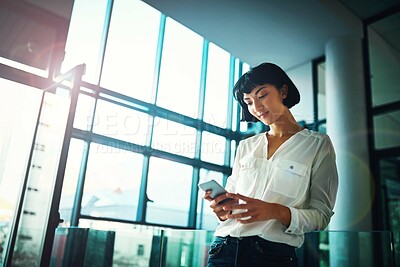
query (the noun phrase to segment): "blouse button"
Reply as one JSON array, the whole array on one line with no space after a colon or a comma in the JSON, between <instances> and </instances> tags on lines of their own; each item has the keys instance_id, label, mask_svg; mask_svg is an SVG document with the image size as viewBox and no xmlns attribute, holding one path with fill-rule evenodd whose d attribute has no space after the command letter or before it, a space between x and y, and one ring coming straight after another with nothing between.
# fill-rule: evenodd
<instances>
[{"instance_id":1,"label":"blouse button","mask_svg":"<svg viewBox=\"0 0 400 267\"><path fill-rule=\"evenodd\" d=\"M291 166L290 165L290 169L293 169L295 167Z\"/></svg>"}]
</instances>

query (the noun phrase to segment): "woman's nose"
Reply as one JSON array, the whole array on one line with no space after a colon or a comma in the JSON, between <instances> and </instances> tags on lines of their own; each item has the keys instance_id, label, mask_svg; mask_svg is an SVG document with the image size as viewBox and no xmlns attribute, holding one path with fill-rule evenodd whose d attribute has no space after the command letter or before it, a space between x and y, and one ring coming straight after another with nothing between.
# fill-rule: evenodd
<instances>
[{"instance_id":1,"label":"woman's nose","mask_svg":"<svg viewBox=\"0 0 400 267\"><path fill-rule=\"evenodd\" d=\"M254 110L256 111L260 111L264 109L262 108L264 108L262 104L257 101L254 101L253 106L254 106Z\"/></svg>"}]
</instances>

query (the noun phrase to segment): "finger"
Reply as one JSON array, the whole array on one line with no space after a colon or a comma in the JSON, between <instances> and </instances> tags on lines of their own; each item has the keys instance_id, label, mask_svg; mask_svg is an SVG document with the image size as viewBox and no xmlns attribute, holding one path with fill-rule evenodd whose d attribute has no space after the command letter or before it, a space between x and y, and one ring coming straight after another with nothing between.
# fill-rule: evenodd
<instances>
[{"instance_id":1,"label":"finger","mask_svg":"<svg viewBox=\"0 0 400 267\"><path fill-rule=\"evenodd\" d=\"M223 205L220 205L214 198L210 203L210 205L209 205L211 209L212 209L214 213L218 212L223 211Z\"/></svg>"},{"instance_id":2,"label":"finger","mask_svg":"<svg viewBox=\"0 0 400 267\"><path fill-rule=\"evenodd\" d=\"M253 199L242 195L238 193L234 194L235 193L227 193L227 195L226 193L227 197L238 199L240 199L246 201L252 200Z\"/></svg>"},{"instance_id":3,"label":"finger","mask_svg":"<svg viewBox=\"0 0 400 267\"><path fill-rule=\"evenodd\" d=\"M245 204L238 204L238 202L233 203L235 204L225 205L223 207L224 210L230 210L228 211L235 210L247 210L247 206L249 205Z\"/></svg>"},{"instance_id":4,"label":"finger","mask_svg":"<svg viewBox=\"0 0 400 267\"><path fill-rule=\"evenodd\" d=\"M212 200L213 199L209 196L205 197L202 198L204 199L211 202Z\"/></svg>"},{"instance_id":5,"label":"finger","mask_svg":"<svg viewBox=\"0 0 400 267\"><path fill-rule=\"evenodd\" d=\"M228 199L229 198L225 195L227 194L222 194L214 198L215 201L219 203L223 201Z\"/></svg>"},{"instance_id":6,"label":"finger","mask_svg":"<svg viewBox=\"0 0 400 267\"><path fill-rule=\"evenodd\" d=\"M233 219L239 219L247 217L251 216L249 215L251 214L247 211L245 211L243 212L237 213L228 215L228 218Z\"/></svg>"},{"instance_id":7,"label":"finger","mask_svg":"<svg viewBox=\"0 0 400 267\"><path fill-rule=\"evenodd\" d=\"M252 218L246 219L237 219L237 222L242 224L246 224L251 223L256 221L256 219L255 219L251 217Z\"/></svg>"}]
</instances>

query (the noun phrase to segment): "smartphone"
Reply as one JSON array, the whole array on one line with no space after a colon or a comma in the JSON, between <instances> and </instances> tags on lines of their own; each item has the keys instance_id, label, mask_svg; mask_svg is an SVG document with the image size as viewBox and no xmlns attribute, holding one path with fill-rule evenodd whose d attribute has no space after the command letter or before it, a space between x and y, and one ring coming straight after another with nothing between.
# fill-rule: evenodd
<instances>
[{"instance_id":1,"label":"smartphone","mask_svg":"<svg viewBox=\"0 0 400 267\"><path fill-rule=\"evenodd\" d=\"M224 187L214 180L213 179L199 184L198 185L201 189L205 191L212 190L211 195L210 195L213 199L219 195L226 193L228 193L227 192Z\"/></svg>"}]
</instances>

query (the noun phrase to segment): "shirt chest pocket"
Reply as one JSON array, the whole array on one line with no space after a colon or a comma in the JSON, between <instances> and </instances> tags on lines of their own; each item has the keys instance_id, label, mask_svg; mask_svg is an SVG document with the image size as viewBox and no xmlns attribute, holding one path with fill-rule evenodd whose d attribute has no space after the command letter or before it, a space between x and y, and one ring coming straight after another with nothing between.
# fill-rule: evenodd
<instances>
[{"instance_id":1,"label":"shirt chest pocket","mask_svg":"<svg viewBox=\"0 0 400 267\"><path fill-rule=\"evenodd\" d=\"M270 185L270 190L286 196L292 198L297 198L305 194L308 187L308 179L307 175L308 167L305 165L294 161L286 160L280 160L277 164L273 173Z\"/></svg>"},{"instance_id":2,"label":"shirt chest pocket","mask_svg":"<svg viewBox=\"0 0 400 267\"><path fill-rule=\"evenodd\" d=\"M236 189L237 187L237 192L243 194L247 195L251 195L258 180L260 164L258 159L253 157L247 157L242 159L241 159L239 163L240 167L239 172L239 180L238 178Z\"/></svg>"}]
</instances>

